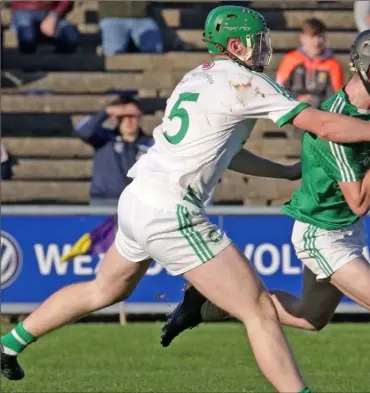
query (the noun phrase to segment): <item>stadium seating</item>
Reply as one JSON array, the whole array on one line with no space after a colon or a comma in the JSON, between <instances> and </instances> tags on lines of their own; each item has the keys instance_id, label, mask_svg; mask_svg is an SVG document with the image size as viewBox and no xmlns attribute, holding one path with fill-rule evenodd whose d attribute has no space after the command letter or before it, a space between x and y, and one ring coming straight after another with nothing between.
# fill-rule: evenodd
<instances>
[{"instance_id":1,"label":"stadium seating","mask_svg":"<svg viewBox=\"0 0 370 393\"><path fill-rule=\"evenodd\" d=\"M122 90L136 91L141 98L145 112L144 128L149 134L160 121L167 97L185 72L209 59L202 41L202 27L207 11L217 3L209 1L193 1L190 8L187 1L156 2L157 16L164 33L167 53L162 55L132 54L108 57L101 55L96 1L78 2L70 17L82 33L82 46L76 54L67 57L53 54L48 46L41 47L36 55L22 55L18 53L16 36L10 28L11 16L9 8L2 9L2 21L5 28L3 65L4 79L1 98L3 143L10 152L18 158L13 180L2 182L1 203L53 203L84 204L88 202L92 150L72 134L74 125L85 115L102 108ZM336 50L344 69L348 70L348 48L356 34L352 2L335 2L295 1L283 2L278 7L277 2L255 1L250 5L263 13L272 29L272 41L275 54L267 72L273 76L284 52L293 48L298 44L297 31L303 20L309 17L317 17L325 21L329 29L328 44ZM216 203L231 203L259 205L279 205L288 199L297 182L255 179L227 172L217 188L215 198ZM252 151L280 162L296 161L300 153L300 141L287 140L285 132L266 121L259 121L247 145ZM178 38L184 41L183 49L174 51L171 45Z\"/></svg>"}]
</instances>

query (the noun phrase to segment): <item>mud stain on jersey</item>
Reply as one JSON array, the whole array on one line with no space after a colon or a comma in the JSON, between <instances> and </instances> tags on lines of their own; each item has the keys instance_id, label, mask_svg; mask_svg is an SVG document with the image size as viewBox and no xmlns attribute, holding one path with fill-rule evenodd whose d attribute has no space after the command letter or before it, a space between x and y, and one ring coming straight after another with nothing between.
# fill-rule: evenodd
<instances>
[{"instance_id":1,"label":"mud stain on jersey","mask_svg":"<svg viewBox=\"0 0 370 393\"><path fill-rule=\"evenodd\" d=\"M238 93L243 94L243 92L253 87L252 81L253 77L249 77L251 78L247 81L243 83L234 83L231 81L229 81L230 85L234 88L235 88ZM261 92L259 87L257 85L254 89L255 96L265 98L265 94L262 92ZM238 99L239 101L241 100L239 99Z\"/></svg>"},{"instance_id":2,"label":"mud stain on jersey","mask_svg":"<svg viewBox=\"0 0 370 393\"><path fill-rule=\"evenodd\" d=\"M262 96L260 97L265 98L265 94L264 93L260 91L259 87L256 87L254 91L255 91L256 96Z\"/></svg>"},{"instance_id":3,"label":"mud stain on jersey","mask_svg":"<svg viewBox=\"0 0 370 393\"><path fill-rule=\"evenodd\" d=\"M241 83L235 84L231 81L228 82L238 91L252 87L252 81L251 83L252 77L250 80L245 83Z\"/></svg>"},{"instance_id":4,"label":"mud stain on jersey","mask_svg":"<svg viewBox=\"0 0 370 393\"><path fill-rule=\"evenodd\" d=\"M253 77L250 77L248 80L235 82L229 80L229 83L232 89L235 89L235 93L236 93L235 97L236 99L241 105L245 106L246 104L246 100L251 97L249 91L253 88L253 84L252 83Z\"/></svg>"}]
</instances>

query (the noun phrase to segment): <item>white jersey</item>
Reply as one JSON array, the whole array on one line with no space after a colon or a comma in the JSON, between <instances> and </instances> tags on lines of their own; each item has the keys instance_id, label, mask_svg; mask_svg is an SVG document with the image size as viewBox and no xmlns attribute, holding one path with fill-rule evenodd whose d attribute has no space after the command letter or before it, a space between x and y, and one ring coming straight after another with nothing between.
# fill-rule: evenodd
<instances>
[{"instance_id":1,"label":"white jersey","mask_svg":"<svg viewBox=\"0 0 370 393\"><path fill-rule=\"evenodd\" d=\"M244 145L258 119L270 119L281 127L309 105L294 100L283 88L266 75L254 72L226 59L218 59L198 67L187 73L176 87L167 102L165 113L162 122L153 132L155 143L138 161L127 174L134 179L141 197L148 200L159 199L177 202L189 197L194 198L201 204L206 200L234 156Z\"/></svg>"}]
</instances>

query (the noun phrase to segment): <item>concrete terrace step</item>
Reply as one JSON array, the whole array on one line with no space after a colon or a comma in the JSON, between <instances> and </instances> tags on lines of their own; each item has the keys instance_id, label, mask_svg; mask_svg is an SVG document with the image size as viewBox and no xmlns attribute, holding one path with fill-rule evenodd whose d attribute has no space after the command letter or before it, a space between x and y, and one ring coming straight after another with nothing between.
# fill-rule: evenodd
<instances>
[{"instance_id":1,"label":"concrete terrace step","mask_svg":"<svg viewBox=\"0 0 370 393\"><path fill-rule=\"evenodd\" d=\"M344 9L335 11L328 9L304 9L299 10L279 8L276 3L272 9L266 8L261 8L261 1L260 5L255 9L264 15L268 25L271 29L280 28L297 29L305 19L314 17L323 20L329 29L355 29L355 23L352 9ZM185 8L180 4L178 8L163 8L158 10L166 24L170 27L175 28L203 28L205 20L210 8L209 5L205 7L195 3L193 7ZM99 21L99 17L95 9L88 9L88 3L76 8L68 15L68 19L73 23L77 25L82 32L88 31L90 25L94 25ZM10 9L4 9L1 13L3 26L7 27L11 25L11 13Z\"/></svg>"},{"instance_id":2,"label":"concrete terrace step","mask_svg":"<svg viewBox=\"0 0 370 393\"><path fill-rule=\"evenodd\" d=\"M274 10L262 9L260 10L265 18L270 29L299 29L304 20L311 18L316 18L322 20L326 25L329 30L332 29L355 30L356 27L352 10L337 10L334 12L331 10L282 10L275 6ZM203 29L208 10L207 8L203 8L195 5L193 8L169 9L164 9L162 15L168 26L175 28L193 28Z\"/></svg>"},{"instance_id":3,"label":"concrete terrace step","mask_svg":"<svg viewBox=\"0 0 370 393\"><path fill-rule=\"evenodd\" d=\"M289 200L293 191L299 186L299 181L291 182L285 180L271 179L244 176L228 170L223 176L220 182L216 188L214 198L215 202L237 202L262 205L270 205L274 200L278 200L281 202Z\"/></svg>"},{"instance_id":4,"label":"concrete terrace step","mask_svg":"<svg viewBox=\"0 0 370 393\"><path fill-rule=\"evenodd\" d=\"M47 158L57 160L60 165L63 165L64 160L80 159L91 159L94 150L87 144L77 138L60 138L62 137L48 138L35 137L21 138L7 137L2 139L2 142L8 151L18 158L46 159ZM301 144L300 140L291 140L288 142L283 139L264 139L256 136L249 139L244 147L254 153L266 157L286 160L300 155L301 148Z\"/></svg>"},{"instance_id":5,"label":"concrete terrace step","mask_svg":"<svg viewBox=\"0 0 370 393\"><path fill-rule=\"evenodd\" d=\"M52 54L28 55L22 55L15 51L11 53L4 52L3 64L3 70L21 70L29 72L51 71L64 72L94 72L109 71L113 72L118 71L146 71L168 73L175 71L187 72L196 67L210 60L209 54L205 52L198 53L180 52L172 52L162 55L131 54L109 57L99 56L92 54L78 54L70 55L67 62L65 56ZM271 72L275 72L282 59L284 53L274 52L271 62L268 68ZM346 71L348 69L349 45L343 54L336 54L336 57L340 62Z\"/></svg>"},{"instance_id":6,"label":"concrete terrace step","mask_svg":"<svg viewBox=\"0 0 370 393\"><path fill-rule=\"evenodd\" d=\"M299 42L299 36L298 32L286 31L272 31L271 36L272 46L274 50L280 51L293 49L300 45ZM331 48L337 50L348 50L356 37L356 32L354 31L346 32L342 31L340 32L328 32L327 37L327 45ZM202 39L202 30L179 30L178 32L180 37L185 41L195 45L199 49L204 49L205 45Z\"/></svg>"},{"instance_id":7,"label":"concrete terrace step","mask_svg":"<svg viewBox=\"0 0 370 393\"><path fill-rule=\"evenodd\" d=\"M5 54L3 60L3 69L22 69L26 71L119 71L123 70L128 71L146 70L148 71L159 70L163 71L180 70L186 71L196 67L205 62L209 61L210 57L208 53L171 52L156 55L150 54L128 54L106 57L93 54L84 54L78 53L71 55L61 55L51 54L29 55L20 54L15 50L8 53L5 49Z\"/></svg>"},{"instance_id":8,"label":"concrete terrace step","mask_svg":"<svg viewBox=\"0 0 370 393\"><path fill-rule=\"evenodd\" d=\"M87 203L89 199L90 182L86 181L69 181L65 182L47 181L21 181L11 180L9 181L2 181L1 186L2 186L0 200L4 203L52 203L56 204L71 203Z\"/></svg>"},{"instance_id":9,"label":"concrete terrace step","mask_svg":"<svg viewBox=\"0 0 370 393\"><path fill-rule=\"evenodd\" d=\"M12 80L17 82L16 91L23 92L33 90L48 90L60 93L104 93L115 90L151 90L157 97L157 91L165 89L173 89L176 84L180 81L184 74L180 71L170 73L158 72L154 72L135 73L131 72L127 73L91 72L82 73L78 72L53 72L49 73L41 72L30 73L18 72L11 73ZM3 87L2 92L9 91ZM10 92L15 89L9 89Z\"/></svg>"},{"instance_id":10,"label":"concrete terrace step","mask_svg":"<svg viewBox=\"0 0 370 393\"><path fill-rule=\"evenodd\" d=\"M2 135L6 137L56 137L60 136L69 137L71 136L77 123L83 119L85 114L74 115L70 113L18 113L15 112L11 113L2 113ZM268 120L258 120L250 138L263 138L267 133L271 139L282 138L286 138L285 131L286 127L281 128L277 127L274 123ZM142 123L142 128L147 134L151 134L155 127L161 123L164 112L159 112L154 115L149 115L143 116Z\"/></svg>"},{"instance_id":11,"label":"concrete terrace step","mask_svg":"<svg viewBox=\"0 0 370 393\"><path fill-rule=\"evenodd\" d=\"M37 95L31 96L16 94L12 95L8 94L3 94L1 98L1 104L2 112L15 113L89 113L101 110L107 106L113 99L117 98L117 95L89 95L85 94L77 95ZM165 108L166 98L142 98L141 103L144 113L152 114Z\"/></svg>"},{"instance_id":12,"label":"concrete terrace step","mask_svg":"<svg viewBox=\"0 0 370 393\"><path fill-rule=\"evenodd\" d=\"M291 31L277 31L279 30L270 32L274 50L289 50L299 45L299 38L297 32ZM348 31L334 32L330 31L327 35L328 46L334 49L347 50L355 38L356 36L356 31ZM178 36L184 41L193 45L200 50L205 50L205 45L203 41L202 30L181 30L180 28L177 32ZM98 32L95 33L81 34L81 46L85 48L89 46L98 46L100 43L100 36ZM8 30L4 32L4 48L17 48L18 46L16 34L14 31Z\"/></svg>"},{"instance_id":13,"label":"concrete terrace step","mask_svg":"<svg viewBox=\"0 0 370 393\"><path fill-rule=\"evenodd\" d=\"M90 181L40 181L12 180L10 181L2 181L1 203L35 203L61 204L65 203L74 204L88 203L89 197ZM300 182L291 182L283 180L250 178L235 178L230 170L223 177L220 184L216 187L215 198L215 202L241 202L248 201L260 205L274 204L276 199L281 203L288 200L291 196L292 192L297 188Z\"/></svg>"},{"instance_id":14,"label":"concrete terrace step","mask_svg":"<svg viewBox=\"0 0 370 393\"><path fill-rule=\"evenodd\" d=\"M57 159L53 158L43 159L21 159L23 158L17 160L17 164L13 166L13 176L12 180L49 180L53 181L60 180L90 180L92 173L92 163L91 159ZM285 157L277 157L268 154L264 154L265 157L268 157L282 163L292 162L292 159L288 159ZM256 153L261 154L253 147L253 143L250 143L250 150ZM282 144L277 143L277 148L279 148ZM276 152L275 148L272 152Z\"/></svg>"},{"instance_id":15,"label":"concrete terrace step","mask_svg":"<svg viewBox=\"0 0 370 393\"><path fill-rule=\"evenodd\" d=\"M93 148L89 145L78 138L44 137L26 137L22 138L8 137L4 137L2 142L8 151L17 157L40 158L47 158L60 159L60 163L65 162L63 159L91 159L93 152Z\"/></svg>"},{"instance_id":16,"label":"concrete terrace step","mask_svg":"<svg viewBox=\"0 0 370 393\"><path fill-rule=\"evenodd\" d=\"M261 11L272 8L277 8L277 3L280 8L286 10L293 9L302 11L309 9L325 9L338 10L342 9L353 10L353 0L331 0L327 1L315 0L285 0L281 1L273 0L253 0L249 2L249 7L255 9L261 9Z\"/></svg>"},{"instance_id":17,"label":"concrete terrace step","mask_svg":"<svg viewBox=\"0 0 370 393\"><path fill-rule=\"evenodd\" d=\"M39 160L41 159L20 159L13 167L13 180L53 180L51 181L60 180L88 180L91 178L92 170L91 160L69 160L47 159Z\"/></svg>"},{"instance_id":18,"label":"concrete terrace step","mask_svg":"<svg viewBox=\"0 0 370 393\"><path fill-rule=\"evenodd\" d=\"M161 97L169 97L176 86L185 74L183 71L174 71L170 73L165 72L153 71L154 72L135 73L129 72L125 73L95 72L52 72L48 73L40 72L39 73L9 72L4 73L9 79L8 88L5 82L1 91L4 94L30 93L35 94L49 94L53 93L58 94L111 94L120 91L125 91L137 94L140 98ZM269 69L264 73L275 80L276 72ZM345 78L349 78L350 74L349 71L345 73Z\"/></svg>"},{"instance_id":19,"label":"concrete terrace step","mask_svg":"<svg viewBox=\"0 0 370 393\"><path fill-rule=\"evenodd\" d=\"M141 97L166 97L170 96L173 90L183 77L185 73L181 71L174 71L170 73L157 71L148 71L143 73L137 72L114 73L112 72L52 72L48 73L42 72L7 72L4 74L9 79L10 83L9 87L3 87L1 91L8 94L26 93L41 94L48 94L52 93L63 94L85 94L89 93L96 94L112 94L112 92L125 91L136 92ZM275 72L267 72L265 73L274 78Z\"/></svg>"},{"instance_id":20,"label":"concrete terrace step","mask_svg":"<svg viewBox=\"0 0 370 393\"><path fill-rule=\"evenodd\" d=\"M41 113L37 114L33 113L22 114L14 113L2 113L2 136L22 136L43 137L70 136L73 132L76 125L80 121L85 117L85 114L80 115L62 114L50 114ZM160 111L154 115L145 115L142 119L142 126L144 131L151 134L153 129L160 123L163 115ZM24 138L14 138L21 140Z\"/></svg>"}]
</instances>

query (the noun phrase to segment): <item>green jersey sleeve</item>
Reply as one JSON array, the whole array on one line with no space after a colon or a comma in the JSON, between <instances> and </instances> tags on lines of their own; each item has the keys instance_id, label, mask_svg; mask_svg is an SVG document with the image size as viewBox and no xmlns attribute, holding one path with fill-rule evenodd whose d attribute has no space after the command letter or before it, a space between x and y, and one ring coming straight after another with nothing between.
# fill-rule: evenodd
<instances>
[{"instance_id":1,"label":"green jersey sleeve","mask_svg":"<svg viewBox=\"0 0 370 393\"><path fill-rule=\"evenodd\" d=\"M361 160L361 155L358 151L355 145L337 143L326 141L323 142L328 145L326 149L321 150L322 154L322 163L323 167L329 176L340 182L356 182L362 180L364 173L364 167Z\"/></svg>"}]
</instances>

